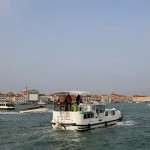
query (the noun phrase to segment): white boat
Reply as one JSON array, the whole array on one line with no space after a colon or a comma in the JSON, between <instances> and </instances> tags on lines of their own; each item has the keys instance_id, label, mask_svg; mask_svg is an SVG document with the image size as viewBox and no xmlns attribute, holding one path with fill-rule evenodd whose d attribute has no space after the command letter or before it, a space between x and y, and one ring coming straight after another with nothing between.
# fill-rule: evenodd
<instances>
[{"instance_id":1,"label":"white boat","mask_svg":"<svg viewBox=\"0 0 150 150\"><path fill-rule=\"evenodd\" d=\"M11 110L15 109L15 107L14 103L4 100L1 100L0 103L0 110Z\"/></svg>"},{"instance_id":2,"label":"white boat","mask_svg":"<svg viewBox=\"0 0 150 150\"><path fill-rule=\"evenodd\" d=\"M118 110L114 108L110 109L106 109L105 106L105 104L103 104L96 102L92 102L94 103L80 103L78 107L78 110L74 111L70 110L71 111L65 111L66 106L65 106L62 104L61 103L59 108L54 107L52 120L51 123L53 128L58 129L71 130L75 130L82 131L89 130L101 127L109 126L117 124L117 122L121 121L123 116L122 115L121 111Z\"/></svg>"},{"instance_id":3,"label":"white boat","mask_svg":"<svg viewBox=\"0 0 150 150\"><path fill-rule=\"evenodd\" d=\"M43 105L47 104L45 102L40 100L38 103L38 104Z\"/></svg>"},{"instance_id":4,"label":"white boat","mask_svg":"<svg viewBox=\"0 0 150 150\"><path fill-rule=\"evenodd\" d=\"M48 108L44 106L36 106L38 107L34 107L26 108L20 111L20 113L39 113L48 111Z\"/></svg>"}]
</instances>

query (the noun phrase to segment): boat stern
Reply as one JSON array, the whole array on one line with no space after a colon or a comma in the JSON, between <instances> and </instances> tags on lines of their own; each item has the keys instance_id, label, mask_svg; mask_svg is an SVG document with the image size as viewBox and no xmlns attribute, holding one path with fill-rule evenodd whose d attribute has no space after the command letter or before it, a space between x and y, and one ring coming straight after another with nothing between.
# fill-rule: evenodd
<instances>
[{"instance_id":1,"label":"boat stern","mask_svg":"<svg viewBox=\"0 0 150 150\"><path fill-rule=\"evenodd\" d=\"M80 123L81 118L82 116L78 113L80 112L63 111L65 112L61 111L63 112L59 111L53 111L53 117L51 123L53 128L56 128L70 130L76 130L77 128L76 124Z\"/></svg>"}]
</instances>

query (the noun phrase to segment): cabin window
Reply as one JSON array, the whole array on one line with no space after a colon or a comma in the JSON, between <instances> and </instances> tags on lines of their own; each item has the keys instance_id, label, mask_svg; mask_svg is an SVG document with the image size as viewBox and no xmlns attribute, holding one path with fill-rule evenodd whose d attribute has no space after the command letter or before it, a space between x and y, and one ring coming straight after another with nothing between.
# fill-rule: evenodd
<instances>
[{"instance_id":1,"label":"cabin window","mask_svg":"<svg viewBox=\"0 0 150 150\"><path fill-rule=\"evenodd\" d=\"M100 105L100 113L104 113L105 109L105 105Z\"/></svg>"},{"instance_id":2,"label":"cabin window","mask_svg":"<svg viewBox=\"0 0 150 150\"><path fill-rule=\"evenodd\" d=\"M105 116L108 116L108 111L106 111L105 114Z\"/></svg>"},{"instance_id":3,"label":"cabin window","mask_svg":"<svg viewBox=\"0 0 150 150\"><path fill-rule=\"evenodd\" d=\"M0 104L0 106L5 106L5 104Z\"/></svg>"},{"instance_id":4,"label":"cabin window","mask_svg":"<svg viewBox=\"0 0 150 150\"><path fill-rule=\"evenodd\" d=\"M100 113L103 113L104 111L100 109Z\"/></svg>"},{"instance_id":5,"label":"cabin window","mask_svg":"<svg viewBox=\"0 0 150 150\"><path fill-rule=\"evenodd\" d=\"M105 111L105 105L99 105L95 106L96 113L99 115L99 113L104 113ZM92 107L92 109L93 109L93 108Z\"/></svg>"},{"instance_id":6,"label":"cabin window","mask_svg":"<svg viewBox=\"0 0 150 150\"><path fill-rule=\"evenodd\" d=\"M96 106L93 106L92 109L94 112L96 110Z\"/></svg>"},{"instance_id":7,"label":"cabin window","mask_svg":"<svg viewBox=\"0 0 150 150\"><path fill-rule=\"evenodd\" d=\"M94 114L91 112L86 112L88 113L84 114L84 119L93 118L94 118Z\"/></svg>"},{"instance_id":8,"label":"cabin window","mask_svg":"<svg viewBox=\"0 0 150 150\"><path fill-rule=\"evenodd\" d=\"M96 109L96 112L99 116L99 109Z\"/></svg>"},{"instance_id":9,"label":"cabin window","mask_svg":"<svg viewBox=\"0 0 150 150\"><path fill-rule=\"evenodd\" d=\"M14 107L14 105L12 104L6 104L6 106L10 107Z\"/></svg>"},{"instance_id":10,"label":"cabin window","mask_svg":"<svg viewBox=\"0 0 150 150\"><path fill-rule=\"evenodd\" d=\"M94 118L94 113L91 113L91 118Z\"/></svg>"},{"instance_id":11,"label":"cabin window","mask_svg":"<svg viewBox=\"0 0 150 150\"><path fill-rule=\"evenodd\" d=\"M115 111L111 111L111 114L112 116L115 115Z\"/></svg>"}]
</instances>

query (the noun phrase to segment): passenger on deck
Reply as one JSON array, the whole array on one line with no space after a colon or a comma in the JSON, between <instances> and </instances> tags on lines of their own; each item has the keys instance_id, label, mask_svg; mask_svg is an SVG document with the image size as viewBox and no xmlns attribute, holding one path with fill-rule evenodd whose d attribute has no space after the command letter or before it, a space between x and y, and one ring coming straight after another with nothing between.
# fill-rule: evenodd
<instances>
[{"instance_id":1,"label":"passenger on deck","mask_svg":"<svg viewBox=\"0 0 150 150\"><path fill-rule=\"evenodd\" d=\"M59 111L59 109L57 105L55 108L55 111Z\"/></svg>"},{"instance_id":2,"label":"passenger on deck","mask_svg":"<svg viewBox=\"0 0 150 150\"><path fill-rule=\"evenodd\" d=\"M59 106L60 104L60 100L58 98L57 103Z\"/></svg>"},{"instance_id":3,"label":"passenger on deck","mask_svg":"<svg viewBox=\"0 0 150 150\"><path fill-rule=\"evenodd\" d=\"M72 108L73 112L77 112L78 110L78 106L76 101L72 106Z\"/></svg>"},{"instance_id":4,"label":"passenger on deck","mask_svg":"<svg viewBox=\"0 0 150 150\"><path fill-rule=\"evenodd\" d=\"M69 92L65 98L68 102L69 103L71 104L72 100L71 95L70 97Z\"/></svg>"},{"instance_id":5,"label":"passenger on deck","mask_svg":"<svg viewBox=\"0 0 150 150\"><path fill-rule=\"evenodd\" d=\"M80 95L78 93L78 96L76 98L77 105L78 105L83 102L82 101L82 100Z\"/></svg>"},{"instance_id":6,"label":"passenger on deck","mask_svg":"<svg viewBox=\"0 0 150 150\"><path fill-rule=\"evenodd\" d=\"M71 108L71 105L72 99L70 95L69 96L69 92L65 98L65 101L64 101L67 105L68 109L67 107L67 112L69 110L70 112Z\"/></svg>"},{"instance_id":7,"label":"passenger on deck","mask_svg":"<svg viewBox=\"0 0 150 150\"><path fill-rule=\"evenodd\" d=\"M64 101L65 112L66 111L68 111L68 102L66 98Z\"/></svg>"},{"instance_id":8,"label":"passenger on deck","mask_svg":"<svg viewBox=\"0 0 150 150\"><path fill-rule=\"evenodd\" d=\"M57 102L55 99L54 104L54 109L55 111L59 111L60 107L60 102L58 98Z\"/></svg>"},{"instance_id":9,"label":"passenger on deck","mask_svg":"<svg viewBox=\"0 0 150 150\"><path fill-rule=\"evenodd\" d=\"M81 111L83 111L84 107L84 105L85 104L81 103L78 105L78 109Z\"/></svg>"}]
</instances>

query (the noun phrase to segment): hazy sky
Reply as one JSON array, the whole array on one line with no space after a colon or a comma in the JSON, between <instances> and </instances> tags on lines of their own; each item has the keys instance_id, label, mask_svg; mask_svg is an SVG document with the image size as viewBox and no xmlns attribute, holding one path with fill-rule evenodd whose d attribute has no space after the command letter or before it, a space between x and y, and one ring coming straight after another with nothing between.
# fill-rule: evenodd
<instances>
[{"instance_id":1,"label":"hazy sky","mask_svg":"<svg viewBox=\"0 0 150 150\"><path fill-rule=\"evenodd\" d=\"M9 92L7 91L18 92L23 91L27 85L29 89L34 89L38 90L42 93L50 93L67 90L79 90L102 94L108 94L114 92L121 94L128 95L140 94L141 95L150 95L150 0L85 0L0 0L0 92Z\"/></svg>"}]
</instances>

